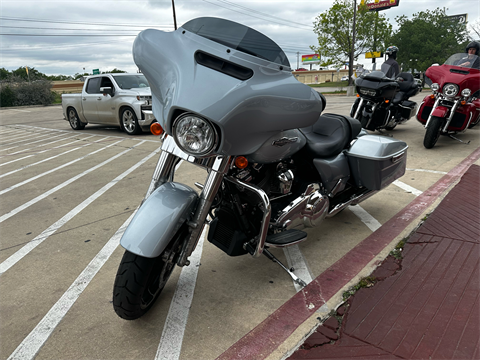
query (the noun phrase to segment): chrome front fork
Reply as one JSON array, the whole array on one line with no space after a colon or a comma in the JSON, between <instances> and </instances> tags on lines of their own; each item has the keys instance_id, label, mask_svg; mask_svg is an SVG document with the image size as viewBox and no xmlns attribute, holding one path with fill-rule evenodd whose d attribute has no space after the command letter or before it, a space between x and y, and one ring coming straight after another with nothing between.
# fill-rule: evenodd
<instances>
[{"instance_id":1,"label":"chrome front fork","mask_svg":"<svg viewBox=\"0 0 480 360\"><path fill-rule=\"evenodd\" d=\"M164 183L173 181L175 168L181 159L207 169L208 175L204 186L200 194L195 212L188 224L190 231L189 239L184 244L177 264L180 266L188 265L189 261L187 259L192 253L197 244L205 224L207 216L225 175L228 171L232 157L228 156L220 156L205 158L196 158L185 153L177 147L172 137L168 136L163 139L162 150L149 187L146 194L145 199L149 197L153 192L156 189Z\"/></svg>"}]
</instances>

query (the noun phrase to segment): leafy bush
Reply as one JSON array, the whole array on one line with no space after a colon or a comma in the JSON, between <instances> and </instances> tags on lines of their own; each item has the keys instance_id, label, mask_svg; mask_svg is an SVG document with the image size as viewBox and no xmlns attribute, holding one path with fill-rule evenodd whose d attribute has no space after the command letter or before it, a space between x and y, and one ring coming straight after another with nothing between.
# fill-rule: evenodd
<instances>
[{"instance_id":1,"label":"leafy bush","mask_svg":"<svg viewBox=\"0 0 480 360\"><path fill-rule=\"evenodd\" d=\"M1 97L0 106L4 107L9 106L41 105L48 105L54 102L55 98L51 90L52 85L50 81L46 80L37 80L30 82L25 81L18 77L10 77L7 81L3 82L0 86Z\"/></svg>"},{"instance_id":2,"label":"leafy bush","mask_svg":"<svg viewBox=\"0 0 480 360\"><path fill-rule=\"evenodd\" d=\"M0 106L3 107L14 106L16 98L15 92L13 91L9 85L3 85L3 83L0 87Z\"/></svg>"}]
</instances>

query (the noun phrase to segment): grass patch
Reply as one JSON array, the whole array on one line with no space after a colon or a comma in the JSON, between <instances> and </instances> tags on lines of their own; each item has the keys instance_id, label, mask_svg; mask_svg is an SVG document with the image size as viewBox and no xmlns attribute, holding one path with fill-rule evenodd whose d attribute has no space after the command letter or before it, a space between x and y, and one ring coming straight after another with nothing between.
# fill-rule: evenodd
<instances>
[{"instance_id":1,"label":"grass patch","mask_svg":"<svg viewBox=\"0 0 480 360\"><path fill-rule=\"evenodd\" d=\"M345 301L350 297L356 293L359 289L364 288L372 287L376 282L376 278L372 276L370 276L362 279L361 279L359 283L349 290L343 293L343 300Z\"/></svg>"},{"instance_id":2,"label":"grass patch","mask_svg":"<svg viewBox=\"0 0 480 360\"><path fill-rule=\"evenodd\" d=\"M402 240L396 245L396 246L390 253L391 256L395 257L395 259L400 260L403 258L402 253L403 249L407 239L406 238Z\"/></svg>"},{"instance_id":3,"label":"grass patch","mask_svg":"<svg viewBox=\"0 0 480 360\"><path fill-rule=\"evenodd\" d=\"M336 82L330 82L315 84L307 84L308 86L313 87L346 87L348 86L348 82L346 81L340 81Z\"/></svg>"}]
</instances>

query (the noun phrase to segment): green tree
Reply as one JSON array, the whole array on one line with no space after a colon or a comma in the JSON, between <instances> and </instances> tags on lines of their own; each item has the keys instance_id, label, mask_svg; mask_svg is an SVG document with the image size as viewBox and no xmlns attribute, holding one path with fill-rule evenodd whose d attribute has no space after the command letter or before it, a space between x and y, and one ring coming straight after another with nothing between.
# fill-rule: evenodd
<instances>
[{"instance_id":1,"label":"green tree","mask_svg":"<svg viewBox=\"0 0 480 360\"><path fill-rule=\"evenodd\" d=\"M355 35L353 32L354 10L354 0L335 0L333 6L328 10L317 17L314 23L314 31L318 37L319 46L311 46L311 49L326 59L325 64L333 64L340 66L349 61L349 75L352 76L353 63L353 59L357 59L359 55L367 51L383 51L386 43L391 36L392 32L392 27L388 22L385 15L368 11L367 5L359 5L356 11L355 22ZM353 37L355 38L354 51L352 60L351 58Z\"/></svg>"},{"instance_id":2,"label":"green tree","mask_svg":"<svg viewBox=\"0 0 480 360\"><path fill-rule=\"evenodd\" d=\"M26 67L20 67L17 69L12 71L12 75L19 77L27 81L30 79L30 81L42 79L46 79L46 75L40 72L33 67L28 67L28 75Z\"/></svg>"},{"instance_id":3,"label":"green tree","mask_svg":"<svg viewBox=\"0 0 480 360\"><path fill-rule=\"evenodd\" d=\"M11 74L10 71L9 71L2 67L1 69L0 67L0 80L6 80L9 76Z\"/></svg>"},{"instance_id":4,"label":"green tree","mask_svg":"<svg viewBox=\"0 0 480 360\"><path fill-rule=\"evenodd\" d=\"M414 14L410 20L404 15L395 18L399 26L392 38L392 44L396 45L399 49L397 56L397 60L402 66L403 71L407 71L413 69L420 71L424 71L434 63L442 63L451 55L458 52L463 52L465 46L468 41L468 34L466 25L449 19L445 13L446 9L435 8L437 9L422 11Z\"/></svg>"}]
</instances>

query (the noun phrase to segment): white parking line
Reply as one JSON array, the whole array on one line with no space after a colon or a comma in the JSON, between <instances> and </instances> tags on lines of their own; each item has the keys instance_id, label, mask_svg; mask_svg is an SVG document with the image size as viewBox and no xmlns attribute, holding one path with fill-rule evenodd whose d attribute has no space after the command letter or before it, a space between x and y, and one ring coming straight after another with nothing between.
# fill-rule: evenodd
<instances>
[{"instance_id":1,"label":"white parking line","mask_svg":"<svg viewBox=\"0 0 480 360\"><path fill-rule=\"evenodd\" d=\"M424 172L440 174L447 174L447 172L441 171L430 170L424 169L415 169L407 168L405 169L409 171Z\"/></svg>"},{"instance_id":2,"label":"white parking line","mask_svg":"<svg viewBox=\"0 0 480 360\"><path fill-rule=\"evenodd\" d=\"M175 360L179 359L190 308L193 298L203 247L204 240L207 229L206 226L199 240L195 250L189 258L190 264L182 269L163 329L162 335L159 344L155 358L155 360Z\"/></svg>"},{"instance_id":3,"label":"white parking line","mask_svg":"<svg viewBox=\"0 0 480 360\"><path fill-rule=\"evenodd\" d=\"M16 152L0 156L0 158L7 156L11 156L26 152L31 150L32 149L40 147L47 146L60 141L64 141L71 138L76 136L69 136L67 137L63 137L54 141L49 142L42 144L37 145L31 148L23 149ZM35 143L43 141L46 141L46 139L41 139L43 140L36 141L29 143L29 145ZM51 139L60 137L63 135L56 135L58 136L53 136L49 138ZM8 150L10 149L5 149Z\"/></svg>"},{"instance_id":4,"label":"white parking line","mask_svg":"<svg viewBox=\"0 0 480 360\"><path fill-rule=\"evenodd\" d=\"M377 229L381 227L381 223L379 222L372 216L359 205L354 205L356 206L348 206L349 210L353 212L372 232L376 231Z\"/></svg>"},{"instance_id":5,"label":"white parking line","mask_svg":"<svg viewBox=\"0 0 480 360\"><path fill-rule=\"evenodd\" d=\"M47 138L52 135L50 134L43 134L35 136L37 137L34 138L40 140L30 142L29 145L32 144L48 140ZM21 145L17 145L8 148L2 149L0 149L0 151L6 151L20 147ZM63 135L57 135L53 137L50 137L50 139L62 136ZM18 141L20 142L24 142L27 140L21 140L23 141ZM11 145L13 144L8 144Z\"/></svg>"},{"instance_id":6,"label":"white parking line","mask_svg":"<svg viewBox=\"0 0 480 360\"><path fill-rule=\"evenodd\" d=\"M33 360L40 349L48 339L66 314L74 304L78 298L118 246L121 237L136 212L134 212L94 258L77 278L63 295L29 334L8 358L8 360Z\"/></svg>"},{"instance_id":7,"label":"white parking line","mask_svg":"<svg viewBox=\"0 0 480 360\"><path fill-rule=\"evenodd\" d=\"M0 190L0 195L2 195L10 191L26 184L30 182L61 169L84 159L90 156L100 152L104 150L121 142L123 140L121 140L107 146L92 152L86 155L81 157L59 166L48 171L42 173L11 186L1 191ZM89 147L90 144L85 145Z\"/></svg>"},{"instance_id":8,"label":"white parking line","mask_svg":"<svg viewBox=\"0 0 480 360\"><path fill-rule=\"evenodd\" d=\"M298 245L295 245L284 248L284 253L286 257L289 268L294 268L295 275L308 284L313 280L313 277L305 258L302 253ZM297 292L301 290L302 288L298 283L292 282Z\"/></svg>"},{"instance_id":9,"label":"white parking line","mask_svg":"<svg viewBox=\"0 0 480 360\"><path fill-rule=\"evenodd\" d=\"M75 176L52 189L40 195L26 203L7 213L1 216L0 217L0 223L6 220L29 207L34 204L49 196L59 190L73 182L90 173L110 162L122 156L133 149L133 148L142 144L144 142L140 142L132 147L118 154L95 166L87 170L82 173Z\"/></svg>"},{"instance_id":10,"label":"white parking line","mask_svg":"<svg viewBox=\"0 0 480 360\"><path fill-rule=\"evenodd\" d=\"M16 109L7 109L12 111L23 112L30 113L31 111Z\"/></svg>"},{"instance_id":11,"label":"white parking line","mask_svg":"<svg viewBox=\"0 0 480 360\"><path fill-rule=\"evenodd\" d=\"M401 188L407 192L414 194L416 196L418 196L422 194L423 192L414 188L409 185L402 182L398 180L396 180L392 183L395 185Z\"/></svg>"},{"instance_id":12,"label":"white parking line","mask_svg":"<svg viewBox=\"0 0 480 360\"><path fill-rule=\"evenodd\" d=\"M87 137L73 141L69 143L60 145L55 147L50 148L42 151L13 160L10 161L5 163L0 164L0 166L11 164L11 163L26 159L27 158L35 156L58 148L65 147L69 146L77 142L86 140L87 139L95 136L96 135L92 135ZM56 141L60 141L62 140L58 140Z\"/></svg>"},{"instance_id":13,"label":"white parking line","mask_svg":"<svg viewBox=\"0 0 480 360\"><path fill-rule=\"evenodd\" d=\"M53 234L70 220L117 183L142 165L159 152L160 152L160 148L153 152L108 183L89 197L44 231L0 264L0 276L9 269L40 244Z\"/></svg>"},{"instance_id":14,"label":"white parking line","mask_svg":"<svg viewBox=\"0 0 480 360\"><path fill-rule=\"evenodd\" d=\"M31 167L48 161L56 158L82 148L88 146L92 145L92 143L88 143L83 145L66 151L60 154L55 155L51 157L32 163L6 173L0 175L0 178L13 174L20 171Z\"/></svg>"}]
</instances>

